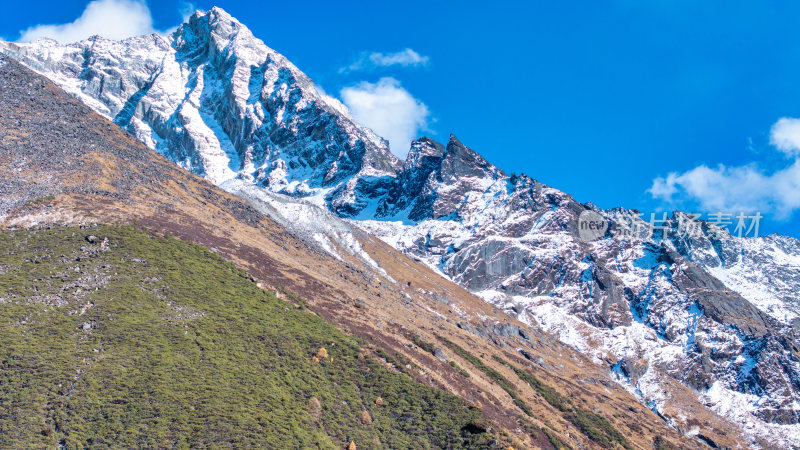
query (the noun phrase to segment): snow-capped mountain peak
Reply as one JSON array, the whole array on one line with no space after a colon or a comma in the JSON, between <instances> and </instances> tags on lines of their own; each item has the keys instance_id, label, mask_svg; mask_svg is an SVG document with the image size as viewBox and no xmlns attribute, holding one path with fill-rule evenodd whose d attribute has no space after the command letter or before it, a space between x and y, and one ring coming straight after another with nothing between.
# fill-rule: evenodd
<instances>
[{"instance_id":1,"label":"snow-capped mountain peak","mask_svg":"<svg viewBox=\"0 0 800 450\"><path fill-rule=\"evenodd\" d=\"M129 131L152 148L174 160L184 167L219 184L231 178L243 178L278 192L301 196L316 195L328 202L355 209L348 201L347 181L354 177L393 175L402 163L389 152L387 142L368 129L355 123L341 103L321 93L311 80L284 57L268 47L247 28L219 7L209 11L195 13L168 38L157 34L113 41L97 37L65 46L49 40L40 40L27 44L1 43L0 49L46 75L101 113Z\"/></svg>"}]
</instances>

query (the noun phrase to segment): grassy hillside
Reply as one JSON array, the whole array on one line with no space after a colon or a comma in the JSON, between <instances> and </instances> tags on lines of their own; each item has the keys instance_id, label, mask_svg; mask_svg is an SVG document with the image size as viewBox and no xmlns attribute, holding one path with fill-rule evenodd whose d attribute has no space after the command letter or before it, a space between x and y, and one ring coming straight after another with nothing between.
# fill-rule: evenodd
<instances>
[{"instance_id":1,"label":"grassy hillside","mask_svg":"<svg viewBox=\"0 0 800 450\"><path fill-rule=\"evenodd\" d=\"M169 238L155 238L128 226L100 226L84 228L68 227L0 232L0 448L63 445L70 447L161 447L214 446L288 448L302 447L341 448L354 441L359 449L383 446L396 448L481 447L493 438L482 432L480 413L454 396L414 382L404 375L392 372L365 354L356 341L314 315L298 309L260 289L246 274L202 247Z\"/></svg>"}]
</instances>

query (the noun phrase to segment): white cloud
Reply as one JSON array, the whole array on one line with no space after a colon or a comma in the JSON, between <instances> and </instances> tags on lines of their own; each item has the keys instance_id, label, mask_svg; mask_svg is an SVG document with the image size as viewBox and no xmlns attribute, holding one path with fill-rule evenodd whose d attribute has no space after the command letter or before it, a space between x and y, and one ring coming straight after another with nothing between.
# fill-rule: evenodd
<instances>
[{"instance_id":1,"label":"white cloud","mask_svg":"<svg viewBox=\"0 0 800 450\"><path fill-rule=\"evenodd\" d=\"M794 118L781 118L771 127L770 143L788 156L800 156L800 119Z\"/></svg>"},{"instance_id":2,"label":"white cloud","mask_svg":"<svg viewBox=\"0 0 800 450\"><path fill-rule=\"evenodd\" d=\"M362 82L354 86L341 89L341 98L350 111L355 120L373 130L379 135L387 139L390 144L390 150L399 157L404 158L407 154L412 140L417 138L420 131L427 129L427 121L429 113L427 106L415 98L401 86L399 81L390 77L383 77L376 83Z\"/></svg>"},{"instance_id":3,"label":"white cloud","mask_svg":"<svg viewBox=\"0 0 800 450\"><path fill-rule=\"evenodd\" d=\"M362 70L367 70L382 67L388 67L397 65L407 67L426 66L430 58L422 55L407 47L406 49L392 53L382 53L378 52L364 53L354 62L348 66L340 69L339 72L348 72Z\"/></svg>"},{"instance_id":4,"label":"white cloud","mask_svg":"<svg viewBox=\"0 0 800 450\"><path fill-rule=\"evenodd\" d=\"M189 17L195 13L198 9L193 3L189 2L183 2L180 7L179 11L182 17L184 23L188 21Z\"/></svg>"},{"instance_id":5,"label":"white cloud","mask_svg":"<svg viewBox=\"0 0 800 450\"><path fill-rule=\"evenodd\" d=\"M97 35L116 40L158 32L154 29L152 16L148 6L141 0L95 0L88 3L80 17L69 23L61 24L42 24L31 27L21 32L18 42L27 42L44 37L50 38L63 43L72 43Z\"/></svg>"},{"instance_id":6,"label":"white cloud","mask_svg":"<svg viewBox=\"0 0 800 450\"><path fill-rule=\"evenodd\" d=\"M695 206L703 208L704 212L757 212L773 214L779 220L788 219L794 211L800 209L800 119L782 118L772 126L770 143L786 155L796 157L786 167L771 172L763 169L755 163L737 167L728 167L723 165L713 168L703 165L682 173L673 172L664 177L656 178L648 191L654 199L660 200L672 206Z\"/></svg>"},{"instance_id":7,"label":"white cloud","mask_svg":"<svg viewBox=\"0 0 800 450\"><path fill-rule=\"evenodd\" d=\"M189 2L183 2L180 7L179 10L182 19L181 24L187 23L189 19L194 13L198 11L194 4ZM176 31L180 24L178 24L165 30L158 32L164 35L169 35Z\"/></svg>"}]
</instances>

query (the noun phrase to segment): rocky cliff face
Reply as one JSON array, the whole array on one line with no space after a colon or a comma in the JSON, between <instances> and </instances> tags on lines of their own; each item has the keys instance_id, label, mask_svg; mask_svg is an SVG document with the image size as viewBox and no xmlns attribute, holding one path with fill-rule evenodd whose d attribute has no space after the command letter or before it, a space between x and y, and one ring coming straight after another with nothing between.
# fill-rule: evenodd
<instances>
[{"instance_id":1,"label":"rocky cliff face","mask_svg":"<svg viewBox=\"0 0 800 450\"><path fill-rule=\"evenodd\" d=\"M255 196L251 186L307 200L355 223L529 324L538 323L609 369L630 391L685 433L695 432L672 387L677 382L690 387L709 408L737 422L749 435L776 438L784 445L800 445L800 372L797 331L800 314L800 241L786 237L739 238L681 213L673 214L663 232L624 234L634 224L646 229L636 210L601 210L524 175L508 175L452 136L445 146L427 137L414 142L405 162L392 157L384 140L354 122L339 102L318 92L312 81L223 11L216 8L207 13L196 13L170 37L151 35L118 42L97 38L66 46L43 40L28 44L0 43L0 50L44 74L157 151L205 178ZM577 223L584 212L591 210L610 225L604 237L591 241L581 239Z\"/></svg>"},{"instance_id":2,"label":"rocky cliff face","mask_svg":"<svg viewBox=\"0 0 800 450\"><path fill-rule=\"evenodd\" d=\"M67 46L60 46L55 41L42 40L30 45L3 44L3 50L48 76L96 110L133 134L140 140L184 167L218 184L237 177L284 194L306 196L317 195L328 205L344 211L355 212L360 207L350 189L365 184L374 189L384 177L393 175L401 164L389 151L386 141L353 121L341 103L317 90L313 82L282 56L255 38L249 30L222 10L217 8L207 13L195 14L171 36L152 35L132 38L119 42L96 37Z\"/></svg>"},{"instance_id":3,"label":"rocky cliff face","mask_svg":"<svg viewBox=\"0 0 800 450\"><path fill-rule=\"evenodd\" d=\"M800 390L800 357L796 327L797 302L791 295L797 292L797 241L786 237L738 238L710 224L678 212L661 225L665 230L651 231L635 210L600 210L523 175L509 176L478 159L455 177L445 176L447 152L463 146L453 137L444 152L429 154L438 146L427 138L413 143L409 160L423 161L410 168L408 160L396 183L403 183L405 173L418 174L407 192L414 201L402 203L387 195L387 203L399 205L386 216L380 208L374 219L359 222L360 226L428 264L521 320L541 325L618 374L619 381L665 417L675 417L668 384L673 379L693 389L707 406L737 421L754 434L773 434L793 443L798 429L798 394ZM594 241L580 239L579 217L591 210L609 224L607 234ZM639 232L624 234L638 226Z\"/></svg>"}]
</instances>

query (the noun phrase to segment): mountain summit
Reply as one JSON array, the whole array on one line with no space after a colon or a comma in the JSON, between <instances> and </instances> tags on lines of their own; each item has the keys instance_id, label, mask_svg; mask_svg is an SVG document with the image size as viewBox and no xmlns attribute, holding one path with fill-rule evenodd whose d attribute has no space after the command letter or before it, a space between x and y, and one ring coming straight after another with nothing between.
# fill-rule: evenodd
<instances>
[{"instance_id":1,"label":"mountain summit","mask_svg":"<svg viewBox=\"0 0 800 450\"><path fill-rule=\"evenodd\" d=\"M194 14L170 36L153 35L130 38L119 42L97 36L75 44L60 47L55 41L41 40L29 45L3 43L3 50L47 74L86 103L131 133L151 148L177 162L183 167L218 184L237 177L288 195L328 194L328 201L346 209L349 204L346 190L332 191L353 178L378 178L395 174L401 163L389 152L387 142L368 129L355 123L341 103L319 91L311 80L286 59L253 36L249 30L219 7L207 12Z\"/></svg>"}]
</instances>

